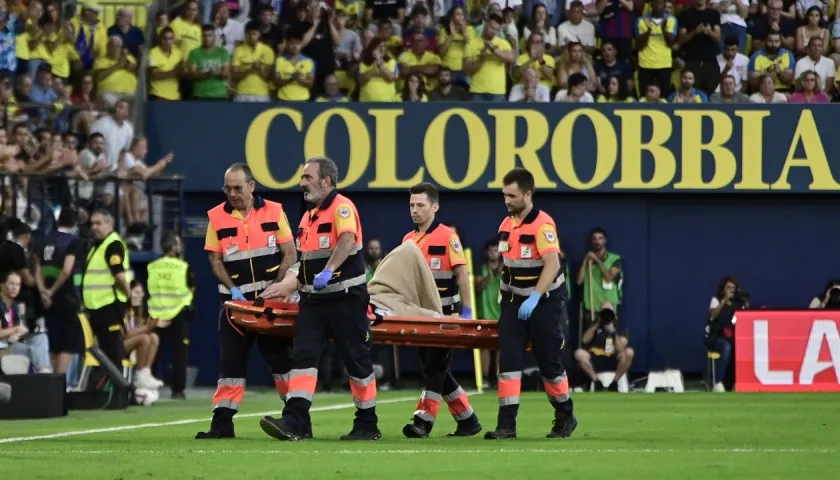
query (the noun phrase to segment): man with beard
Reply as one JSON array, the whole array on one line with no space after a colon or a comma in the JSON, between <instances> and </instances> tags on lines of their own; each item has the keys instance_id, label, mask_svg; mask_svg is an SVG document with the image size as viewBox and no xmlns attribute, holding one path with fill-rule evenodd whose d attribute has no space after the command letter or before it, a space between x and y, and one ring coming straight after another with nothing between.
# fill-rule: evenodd
<instances>
[{"instance_id":1,"label":"man with beard","mask_svg":"<svg viewBox=\"0 0 840 480\"><path fill-rule=\"evenodd\" d=\"M469 101L471 97L468 91L461 86L452 83L452 72L447 66L441 66L438 75L438 88L428 93L428 97L429 101L457 102L464 101Z\"/></svg>"},{"instance_id":2,"label":"man with beard","mask_svg":"<svg viewBox=\"0 0 840 480\"><path fill-rule=\"evenodd\" d=\"M296 260L292 232L282 205L254 195L255 183L250 167L242 163L234 163L225 173L223 190L228 199L208 212L209 220L205 243L212 269L217 280L220 303L230 300L255 300L261 290L265 293L280 290L279 283ZM218 321L220 349L219 378L213 401L213 417L210 430L196 434L196 439L235 438L233 418L244 398L247 367L252 345L256 341L260 352L270 367L280 396L285 402L290 386L289 379L291 367L291 341L279 337L245 332L232 325L222 307Z\"/></svg>"},{"instance_id":3,"label":"man with beard","mask_svg":"<svg viewBox=\"0 0 840 480\"><path fill-rule=\"evenodd\" d=\"M300 296L294 343L293 367L289 381L289 392L282 418L264 417L259 424L266 434L279 440L301 440L311 425L310 411L317 383L318 363L325 342L332 338L350 377L350 387L357 411L351 432L341 437L342 440L378 440L381 436L375 409L377 392L370 351L372 341L367 314L369 301L362 248L363 243L361 224L356 208L351 200L337 192L338 169L334 161L325 157L315 157L305 162L300 184L306 201L315 206L301 218L296 241L298 249L301 253L298 279ZM282 292L266 292L264 298L273 298Z\"/></svg>"},{"instance_id":4,"label":"man with beard","mask_svg":"<svg viewBox=\"0 0 840 480\"><path fill-rule=\"evenodd\" d=\"M439 207L439 193L431 183L420 183L410 188L410 211L415 230L404 235L403 242L413 241L420 249L434 277L445 315L457 314L459 303L461 318L472 318L469 280L464 252L458 235L450 228L436 221L435 215ZM413 422L402 429L407 438L427 438L431 432L442 400L446 401L449 411L458 424L457 429L448 436L472 436L478 434L482 428L469 402L468 397L451 372L451 349L420 347L419 354L423 365L425 386L414 414Z\"/></svg>"},{"instance_id":5,"label":"man with beard","mask_svg":"<svg viewBox=\"0 0 840 480\"><path fill-rule=\"evenodd\" d=\"M794 82L794 74L795 62L793 53L781 47L781 35L777 32L771 32L767 35L764 47L752 55L749 65L749 80L752 90L759 91L759 80L762 74L767 74L774 78L776 92L791 92Z\"/></svg>"},{"instance_id":6,"label":"man with beard","mask_svg":"<svg viewBox=\"0 0 840 480\"><path fill-rule=\"evenodd\" d=\"M519 410L522 371L525 365L525 350L530 341L548 399L556 411L553 426L546 438L569 438L578 424L573 412L573 402L569 394L569 382L561 360L564 343L563 325L567 320L565 302L568 296L564 271L564 257L560 247L554 220L545 212L535 208L533 201L535 182L533 175L525 168L515 168L503 177L503 193L509 214L499 227L499 251L502 255L504 267L500 288L502 310L499 321L500 372L498 384L499 410L496 430L485 433L485 440L516 439L516 418Z\"/></svg>"}]
</instances>

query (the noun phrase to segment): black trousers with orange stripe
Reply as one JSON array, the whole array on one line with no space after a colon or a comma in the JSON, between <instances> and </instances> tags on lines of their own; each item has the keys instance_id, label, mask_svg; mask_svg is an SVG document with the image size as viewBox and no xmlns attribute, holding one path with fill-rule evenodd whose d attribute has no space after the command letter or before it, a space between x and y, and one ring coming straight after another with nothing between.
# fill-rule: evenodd
<instances>
[{"instance_id":1,"label":"black trousers with orange stripe","mask_svg":"<svg viewBox=\"0 0 840 480\"><path fill-rule=\"evenodd\" d=\"M362 428L375 428L378 420L375 412L376 386L371 357L372 338L370 334L367 312L369 297L364 288L356 292L329 299L319 299L317 294L301 298L297 317L294 343L293 366L290 377L288 398L283 414L283 419L301 431L311 425L310 411L317 383L319 359L327 341L332 337L336 349L345 366L350 378L350 385L355 405L357 409L354 424Z\"/></svg>"},{"instance_id":2,"label":"black trousers with orange stripe","mask_svg":"<svg viewBox=\"0 0 840 480\"><path fill-rule=\"evenodd\" d=\"M457 422L474 423L478 421L473 409L469 403L467 394L460 386L451 371L451 349L422 347L418 349L420 358L423 363L425 382L425 386L415 411L415 417L428 422L434 423L442 400L446 402L450 413Z\"/></svg>"},{"instance_id":3,"label":"black trousers with orange stripe","mask_svg":"<svg viewBox=\"0 0 840 480\"><path fill-rule=\"evenodd\" d=\"M289 372L292 366L292 343L291 339L259 334L243 330L232 324L222 307L219 319L219 332L220 356L218 385L213 400L215 415L232 415L237 411L244 397L248 360L255 340L262 356L268 364L273 375L276 388L282 399L287 400Z\"/></svg>"},{"instance_id":4,"label":"black trousers with orange stripe","mask_svg":"<svg viewBox=\"0 0 840 480\"><path fill-rule=\"evenodd\" d=\"M557 295L542 298L527 321L523 321L518 318L518 311L522 302L503 303L499 324L500 372L498 386L499 405L498 424L499 429L515 430L521 390L521 377L525 364L526 349L529 341L549 400L557 412L572 412L573 406L569 391L569 382L561 360L565 342L563 326L567 320L567 314L564 302Z\"/></svg>"}]
</instances>

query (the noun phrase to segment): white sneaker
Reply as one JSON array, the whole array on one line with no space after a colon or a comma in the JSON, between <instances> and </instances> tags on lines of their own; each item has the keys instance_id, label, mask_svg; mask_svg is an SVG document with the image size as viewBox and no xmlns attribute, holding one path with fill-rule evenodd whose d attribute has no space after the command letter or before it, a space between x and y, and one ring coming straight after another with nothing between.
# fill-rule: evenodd
<instances>
[{"instance_id":1,"label":"white sneaker","mask_svg":"<svg viewBox=\"0 0 840 480\"><path fill-rule=\"evenodd\" d=\"M160 380L152 376L151 372L147 369L141 369L136 372L135 377L134 383L135 387L151 389L157 389L164 386L164 383Z\"/></svg>"},{"instance_id":2,"label":"white sneaker","mask_svg":"<svg viewBox=\"0 0 840 480\"><path fill-rule=\"evenodd\" d=\"M719 382L715 384L712 391L716 393L725 393L726 391L724 385L720 382Z\"/></svg>"}]
</instances>

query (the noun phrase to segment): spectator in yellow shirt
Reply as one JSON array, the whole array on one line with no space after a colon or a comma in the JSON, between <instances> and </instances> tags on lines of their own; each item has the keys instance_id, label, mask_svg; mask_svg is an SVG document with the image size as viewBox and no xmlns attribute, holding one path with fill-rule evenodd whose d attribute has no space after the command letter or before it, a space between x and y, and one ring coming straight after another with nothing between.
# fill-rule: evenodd
<instances>
[{"instance_id":1,"label":"spectator in yellow shirt","mask_svg":"<svg viewBox=\"0 0 840 480\"><path fill-rule=\"evenodd\" d=\"M661 91L657 84L653 83L649 84L645 90L643 97L639 99L639 102L656 103L667 103L665 99L661 98Z\"/></svg>"},{"instance_id":2,"label":"spectator in yellow shirt","mask_svg":"<svg viewBox=\"0 0 840 480\"><path fill-rule=\"evenodd\" d=\"M50 64L54 79L59 81L64 85L69 84L69 78L74 65L81 60L73 44L73 35L68 24L58 32L58 23L50 20L46 18L42 18L40 22L43 33L42 40L33 56L37 56Z\"/></svg>"},{"instance_id":3,"label":"spectator in yellow shirt","mask_svg":"<svg viewBox=\"0 0 840 480\"><path fill-rule=\"evenodd\" d=\"M178 80L183 70L183 58L181 52L174 47L175 39L174 31L169 27L165 27L161 32L159 39L159 46L152 49L149 53L148 60L150 84L149 99L175 101L181 99Z\"/></svg>"},{"instance_id":4,"label":"spectator in yellow shirt","mask_svg":"<svg viewBox=\"0 0 840 480\"><path fill-rule=\"evenodd\" d=\"M91 69L94 63L94 59L105 54L107 49L107 29L104 24L99 18L101 7L97 4L86 4L80 14L70 20L73 29L74 37L74 44L80 57L85 69Z\"/></svg>"},{"instance_id":5,"label":"spectator in yellow shirt","mask_svg":"<svg viewBox=\"0 0 840 480\"><path fill-rule=\"evenodd\" d=\"M123 42L121 37L115 36L109 39L106 55L96 59L94 66L94 73L97 83L97 91L104 104L108 107L114 106L121 99L130 100L136 92L138 65L136 59L123 48Z\"/></svg>"},{"instance_id":6,"label":"spectator in yellow shirt","mask_svg":"<svg viewBox=\"0 0 840 480\"><path fill-rule=\"evenodd\" d=\"M640 92L646 91L647 86L655 83L666 96L670 93L673 61L672 56L672 48L677 39L678 29L677 19L665 12L665 0L652 0L651 5L651 13L637 19L635 27L636 33L636 46L638 50L638 87Z\"/></svg>"},{"instance_id":7,"label":"spectator in yellow shirt","mask_svg":"<svg viewBox=\"0 0 840 480\"><path fill-rule=\"evenodd\" d=\"M555 60L552 56L545 53L545 37L539 30L529 35L526 44L526 51L517 58L515 76L524 66L529 66L538 72L540 83L551 90L555 83Z\"/></svg>"},{"instance_id":8,"label":"spectator in yellow shirt","mask_svg":"<svg viewBox=\"0 0 840 480\"><path fill-rule=\"evenodd\" d=\"M335 75L330 74L326 76L324 84L324 95L320 96L316 99L316 102L324 103L329 102L339 102L337 103L349 102L349 99L341 93L339 82Z\"/></svg>"},{"instance_id":9,"label":"spectator in yellow shirt","mask_svg":"<svg viewBox=\"0 0 840 480\"><path fill-rule=\"evenodd\" d=\"M259 24L255 21L249 21L246 26L245 42L235 48L232 61L232 79L236 85L235 89L236 94L233 100L243 102L270 102L270 83L274 74L275 55L271 48L259 41L261 33Z\"/></svg>"},{"instance_id":10,"label":"spectator in yellow shirt","mask_svg":"<svg viewBox=\"0 0 840 480\"><path fill-rule=\"evenodd\" d=\"M315 64L313 60L300 54L302 37L296 33L291 33L286 40L286 47L287 55L276 59L274 83L277 88L277 98L284 101L308 101L311 96L311 89L314 83L315 75Z\"/></svg>"},{"instance_id":11,"label":"spectator in yellow shirt","mask_svg":"<svg viewBox=\"0 0 840 480\"><path fill-rule=\"evenodd\" d=\"M387 54L386 46L383 38L377 37L372 39L362 53L357 80L360 90L359 100L363 102L393 102L396 97L395 83L398 77L398 71L397 62Z\"/></svg>"},{"instance_id":12,"label":"spectator in yellow shirt","mask_svg":"<svg viewBox=\"0 0 840 480\"><path fill-rule=\"evenodd\" d=\"M427 91L422 78L419 74L412 74L407 77L404 86L398 100L406 102L427 102L428 98L426 94Z\"/></svg>"},{"instance_id":13,"label":"spectator in yellow shirt","mask_svg":"<svg viewBox=\"0 0 840 480\"><path fill-rule=\"evenodd\" d=\"M404 52L399 56L398 62L400 79L397 89L402 90L406 79L413 75L417 75L424 81L426 91L433 90L436 86L437 75L440 69L441 61L437 55L427 50L428 41L423 31L416 31L412 34L411 41L411 49Z\"/></svg>"},{"instance_id":14,"label":"spectator in yellow shirt","mask_svg":"<svg viewBox=\"0 0 840 480\"><path fill-rule=\"evenodd\" d=\"M597 100L598 103L608 103L633 102L629 87L626 81L619 74L613 74L608 77L606 81L606 89L605 93L599 96Z\"/></svg>"},{"instance_id":15,"label":"spectator in yellow shirt","mask_svg":"<svg viewBox=\"0 0 840 480\"><path fill-rule=\"evenodd\" d=\"M480 100L498 102L505 102L505 98L507 77L505 65L513 64L515 60L510 43L506 40L498 37L502 22L502 16L492 14L485 22L481 37L473 39L469 44L464 59L464 72L470 76L470 91L473 95L473 100Z\"/></svg>"},{"instance_id":16,"label":"spectator in yellow shirt","mask_svg":"<svg viewBox=\"0 0 840 480\"><path fill-rule=\"evenodd\" d=\"M453 6L443 20L437 40L439 54L442 60L442 65L449 68L452 73L452 81L465 87L469 87L469 77L463 73L464 56L467 46L476 36L474 26L468 25L463 7Z\"/></svg>"},{"instance_id":17,"label":"spectator in yellow shirt","mask_svg":"<svg viewBox=\"0 0 840 480\"><path fill-rule=\"evenodd\" d=\"M202 26L198 19L199 13L199 3L195 0L189 0L185 6L185 12L183 16L175 18L169 25L175 36L175 45L182 54L184 58L188 58L190 52L195 49L201 47L202 31Z\"/></svg>"}]
</instances>

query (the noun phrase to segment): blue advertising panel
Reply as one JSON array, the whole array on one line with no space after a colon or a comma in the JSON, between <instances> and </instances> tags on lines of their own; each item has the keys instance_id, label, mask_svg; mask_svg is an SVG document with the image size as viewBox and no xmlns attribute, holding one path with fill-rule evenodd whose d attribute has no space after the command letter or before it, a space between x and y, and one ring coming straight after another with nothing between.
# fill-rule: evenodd
<instances>
[{"instance_id":1,"label":"blue advertising panel","mask_svg":"<svg viewBox=\"0 0 840 480\"><path fill-rule=\"evenodd\" d=\"M527 108L513 104L343 104L337 107L324 103L279 104L152 102L149 106L147 123L154 153L176 152L178 160L171 168L187 176L186 187L188 191L208 191L221 187L221 174L231 162L247 161L262 189L296 188L305 158L325 155L337 161L342 177L339 187L344 191L403 190L424 179L451 191L497 191L506 172L521 165L535 174L537 188L558 191L696 193L749 192L815 193L840 191L840 138L831 135L837 110L831 106L758 105L718 106L649 105L641 104L602 105L540 104Z\"/></svg>"}]
</instances>

